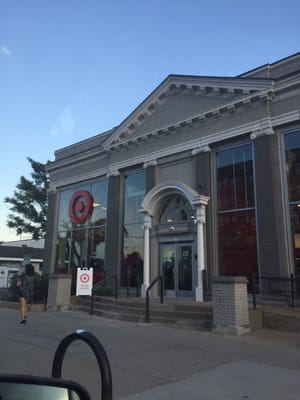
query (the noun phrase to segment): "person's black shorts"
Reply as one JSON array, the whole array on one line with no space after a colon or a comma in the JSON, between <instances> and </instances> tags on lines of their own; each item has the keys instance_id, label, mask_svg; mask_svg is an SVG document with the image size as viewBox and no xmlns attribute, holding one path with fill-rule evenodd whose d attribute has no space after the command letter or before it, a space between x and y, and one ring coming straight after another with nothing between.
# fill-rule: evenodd
<instances>
[{"instance_id":1,"label":"person's black shorts","mask_svg":"<svg viewBox=\"0 0 300 400\"><path fill-rule=\"evenodd\" d=\"M20 287L19 289L19 298L27 298L24 294L24 293Z\"/></svg>"}]
</instances>

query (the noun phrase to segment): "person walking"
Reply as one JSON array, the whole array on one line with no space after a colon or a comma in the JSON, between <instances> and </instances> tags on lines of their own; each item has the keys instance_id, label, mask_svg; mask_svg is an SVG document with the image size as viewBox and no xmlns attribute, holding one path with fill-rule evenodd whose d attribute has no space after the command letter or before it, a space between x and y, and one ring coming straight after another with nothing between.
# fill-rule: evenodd
<instances>
[{"instance_id":1,"label":"person walking","mask_svg":"<svg viewBox=\"0 0 300 400\"><path fill-rule=\"evenodd\" d=\"M20 310L21 316L20 325L24 326L27 321L27 307L28 303L32 298L34 291L34 276L35 272L34 267L31 263L25 264L25 270L18 278L17 282L17 286L19 289Z\"/></svg>"}]
</instances>

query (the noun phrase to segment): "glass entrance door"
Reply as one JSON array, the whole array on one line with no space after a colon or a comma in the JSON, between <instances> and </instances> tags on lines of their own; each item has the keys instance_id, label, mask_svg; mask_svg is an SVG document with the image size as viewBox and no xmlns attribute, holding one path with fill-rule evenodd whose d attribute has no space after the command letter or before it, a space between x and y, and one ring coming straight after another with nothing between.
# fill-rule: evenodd
<instances>
[{"instance_id":1,"label":"glass entrance door","mask_svg":"<svg viewBox=\"0 0 300 400\"><path fill-rule=\"evenodd\" d=\"M193 268L192 263L193 247L191 242L183 243L177 242L179 243L161 244L160 247L160 262L161 270L164 280L165 295L171 297L191 297L193 289Z\"/></svg>"}]
</instances>

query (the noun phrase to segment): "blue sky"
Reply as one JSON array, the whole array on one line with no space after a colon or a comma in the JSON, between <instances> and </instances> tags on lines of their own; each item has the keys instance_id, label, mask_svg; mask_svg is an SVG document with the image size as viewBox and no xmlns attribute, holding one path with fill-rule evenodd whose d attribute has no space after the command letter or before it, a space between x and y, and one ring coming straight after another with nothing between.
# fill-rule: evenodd
<instances>
[{"instance_id":1,"label":"blue sky","mask_svg":"<svg viewBox=\"0 0 300 400\"><path fill-rule=\"evenodd\" d=\"M300 51L299 41L300 35L300 2L296 0L254 0L250 2L241 0L151 0L0 0L0 130L1 134L0 203L0 241L17 240L15 232L6 227L8 205L3 202L5 196L12 196L21 175L28 177L31 171L27 156L41 162L53 160L55 150L67 146L116 126L169 74L234 76L267 63L271 63Z\"/></svg>"}]
</instances>

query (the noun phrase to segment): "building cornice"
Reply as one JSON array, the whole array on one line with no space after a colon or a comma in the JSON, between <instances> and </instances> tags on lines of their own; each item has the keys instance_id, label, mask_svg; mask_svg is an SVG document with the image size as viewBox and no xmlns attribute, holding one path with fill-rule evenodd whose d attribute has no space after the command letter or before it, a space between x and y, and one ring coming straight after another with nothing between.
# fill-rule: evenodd
<instances>
[{"instance_id":1,"label":"building cornice","mask_svg":"<svg viewBox=\"0 0 300 400\"><path fill-rule=\"evenodd\" d=\"M150 165L155 165L156 160L168 156L180 153L186 151L191 151L192 155L205 151L210 151L210 145L216 143L239 136L248 134L250 139L254 139L262 135L270 135L274 134L274 128L289 123L300 120L300 110L295 110L295 111L272 117L273 118L266 118L225 130L216 132L212 134L177 145L171 145L166 149L161 149L161 150L142 155L116 163L112 163L108 167L73 177L51 183L49 191L55 191L57 188L86 181L86 180L93 179L109 175L109 171L118 171L124 168L132 167L133 165L142 164L144 167Z\"/></svg>"},{"instance_id":2,"label":"building cornice","mask_svg":"<svg viewBox=\"0 0 300 400\"><path fill-rule=\"evenodd\" d=\"M273 134L274 132L273 128L283 123L293 122L300 119L300 109L294 112L271 118L266 118L232 128L223 131L219 131L209 135L201 137L201 139L195 139L178 145L170 146L166 149L162 149L145 155L138 156L129 160L125 160L122 162L114 164L116 168L120 169L123 168L127 168L131 166L153 160L180 153L186 151L191 151L192 155L205 151L210 151L210 145L222 141L243 135L250 135L256 132L263 131L267 134Z\"/></svg>"},{"instance_id":3,"label":"building cornice","mask_svg":"<svg viewBox=\"0 0 300 400\"><path fill-rule=\"evenodd\" d=\"M289 123L293 122L298 121L300 120L300 110L294 110L294 111L276 116L272 117L271 121L273 126L278 126Z\"/></svg>"},{"instance_id":4,"label":"building cornice","mask_svg":"<svg viewBox=\"0 0 300 400\"><path fill-rule=\"evenodd\" d=\"M96 158L98 161L102 160L107 159L108 155L107 153L104 153L102 146L100 146L96 149L91 150L93 151L81 151L81 152L74 155L69 156L69 157L56 160L46 165L46 170L50 173L62 168L62 167L67 170L72 169L74 165L78 164L79 161L82 165L90 163L90 162L92 158Z\"/></svg>"},{"instance_id":5,"label":"building cornice","mask_svg":"<svg viewBox=\"0 0 300 400\"><path fill-rule=\"evenodd\" d=\"M100 168L102 169L95 170L91 172L86 172L83 174L76 174L76 176L74 176L60 180L56 180L55 182L50 182L50 185L48 191L49 193L54 192L59 188L66 186L74 185L79 183L82 182L86 183L87 180L90 180L95 179L101 177L105 177L107 174L108 168Z\"/></svg>"}]
</instances>

